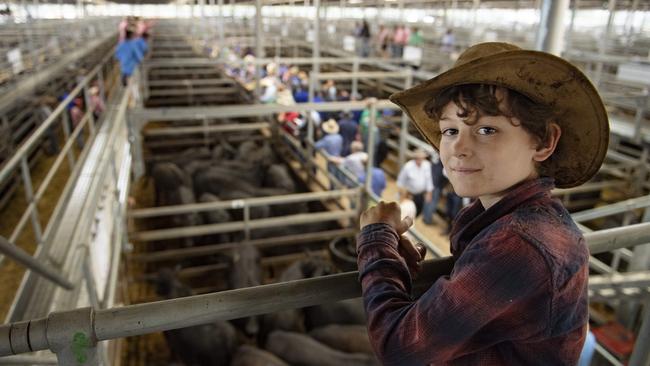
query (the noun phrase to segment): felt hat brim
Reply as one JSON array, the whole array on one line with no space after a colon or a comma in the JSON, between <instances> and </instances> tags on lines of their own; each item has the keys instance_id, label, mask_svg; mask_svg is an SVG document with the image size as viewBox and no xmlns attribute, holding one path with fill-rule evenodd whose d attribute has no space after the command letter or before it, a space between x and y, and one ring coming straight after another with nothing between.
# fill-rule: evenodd
<instances>
[{"instance_id":1,"label":"felt hat brim","mask_svg":"<svg viewBox=\"0 0 650 366\"><path fill-rule=\"evenodd\" d=\"M549 164L557 187L566 188L577 186L589 180L599 169L607 152L609 137L609 122L602 100L594 87L585 75L573 65L563 59L547 53L521 49L507 44L494 42L473 46L467 52L474 48L506 45L511 46L491 53L489 49L483 50L471 50L474 54L464 60L462 55L454 67L432 79L404 91L391 95L390 100L397 104L408 115L424 138L438 151L441 135L438 121L428 116L425 110L425 105L442 91L450 87L466 84L490 84L514 90L537 102L552 106L559 115L558 123L562 129L561 138Z\"/></svg>"},{"instance_id":2,"label":"felt hat brim","mask_svg":"<svg viewBox=\"0 0 650 366\"><path fill-rule=\"evenodd\" d=\"M322 124L322 130L328 134L335 134L339 132L339 127L338 123L335 120L331 119Z\"/></svg>"}]
</instances>

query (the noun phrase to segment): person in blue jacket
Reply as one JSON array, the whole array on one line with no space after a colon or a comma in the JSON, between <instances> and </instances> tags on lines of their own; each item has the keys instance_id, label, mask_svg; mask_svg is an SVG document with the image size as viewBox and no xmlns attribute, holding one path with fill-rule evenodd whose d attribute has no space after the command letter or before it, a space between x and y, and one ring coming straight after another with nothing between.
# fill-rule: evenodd
<instances>
[{"instance_id":1,"label":"person in blue jacket","mask_svg":"<svg viewBox=\"0 0 650 366\"><path fill-rule=\"evenodd\" d=\"M138 64L142 61L143 55L140 51L139 48L133 39L133 32L130 30L126 30L126 39L118 44L115 53L115 58L120 62L121 78L123 86L127 86L129 78L133 73Z\"/></svg>"}]
</instances>

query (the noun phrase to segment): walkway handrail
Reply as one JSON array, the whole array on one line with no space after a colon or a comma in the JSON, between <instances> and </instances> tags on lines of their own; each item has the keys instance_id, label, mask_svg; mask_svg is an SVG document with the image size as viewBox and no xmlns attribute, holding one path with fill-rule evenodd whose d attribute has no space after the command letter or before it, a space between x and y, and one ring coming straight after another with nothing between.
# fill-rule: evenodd
<instances>
[{"instance_id":1,"label":"walkway handrail","mask_svg":"<svg viewBox=\"0 0 650 366\"><path fill-rule=\"evenodd\" d=\"M0 252L4 253L7 256L20 263L26 267L64 288L70 290L74 288L74 285L53 268L46 264L40 262L27 253L22 249L14 244L10 243L6 238L0 236Z\"/></svg>"},{"instance_id":2,"label":"walkway handrail","mask_svg":"<svg viewBox=\"0 0 650 366\"><path fill-rule=\"evenodd\" d=\"M253 287L101 310L87 308L51 313L48 317L0 325L0 356L36 351L51 348L59 357L59 362L73 356L74 339L83 338L87 343L88 348L84 350L92 360L95 345L98 341L133 336L209 323L219 320L228 320L359 297L361 292L357 271L328 276ZM650 242L650 222L619 228L584 234L592 254L643 244ZM423 272L415 283L416 293L428 288L438 277L449 273L453 266L451 256L424 262Z\"/></svg>"},{"instance_id":3,"label":"walkway handrail","mask_svg":"<svg viewBox=\"0 0 650 366\"><path fill-rule=\"evenodd\" d=\"M578 222L582 222L613 215L626 212L637 209L650 207L650 195L645 195L647 196L638 197L608 205L582 211L574 213L571 215L574 221Z\"/></svg>"},{"instance_id":4,"label":"walkway handrail","mask_svg":"<svg viewBox=\"0 0 650 366\"><path fill-rule=\"evenodd\" d=\"M304 202L319 200L352 196L357 194L356 190L350 189L342 189L342 190L288 194L286 195L262 197L248 198L234 200L199 203L191 204L155 207L138 209L130 211L129 217L136 219L156 217L179 214L208 211L218 209L242 208L245 206L252 207L281 204Z\"/></svg>"},{"instance_id":5,"label":"walkway handrail","mask_svg":"<svg viewBox=\"0 0 650 366\"><path fill-rule=\"evenodd\" d=\"M0 184L5 182L10 176L12 171L16 169L22 158L26 155L39 143L47 129L53 124L66 108L76 97L100 71L106 61L110 60L114 52L110 52L87 76L85 76L82 80L56 108L46 119L17 150L12 156L10 160L5 164L0 171Z\"/></svg>"},{"instance_id":6,"label":"walkway handrail","mask_svg":"<svg viewBox=\"0 0 650 366\"><path fill-rule=\"evenodd\" d=\"M27 202L27 206L8 239L10 243L16 242L20 234L24 229L29 218L31 218L34 234L38 248L44 241L44 234L41 227L38 211L38 203L65 159L67 157L72 169L75 163L72 153L72 148L77 137L83 133L83 129L88 125L91 140L96 130L92 107L88 104L89 94L89 85L92 80L97 79L102 95L104 95L103 68L111 59L114 52L110 51L102 58L101 62L88 73L70 93L36 129L0 169L0 185L13 178L15 171L20 168L24 185ZM46 133L54 124L59 122L59 117L63 117L61 122L65 136L67 140L44 178L38 190L34 191L32 184L32 177L29 169L28 160L29 155L37 146ZM79 123L71 132L68 124L67 105L80 94L86 101L87 109ZM54 281L67 288L65 281ZM0 264L5 259L0 252Z\"/></svg>"}]
</instances>

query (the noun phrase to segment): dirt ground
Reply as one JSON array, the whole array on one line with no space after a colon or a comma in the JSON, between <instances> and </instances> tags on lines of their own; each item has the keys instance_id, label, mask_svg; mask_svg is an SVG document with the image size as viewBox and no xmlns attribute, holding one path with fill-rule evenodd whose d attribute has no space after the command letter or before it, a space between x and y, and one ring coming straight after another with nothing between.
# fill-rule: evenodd
<instances>
[{"instance_id":1,"label":"dirt ground","mask_svg":"<svg viewBox=\"0 0 650 366\"><path fill-rule=\"evenodd\" d=\"M0 319L5 319L25 272L25 267L6 257L0 267L0 277L4 283L0 290ZM43 231L47 225L70 174L70 167L65 159L50 183L38 205L39 221ZM8 239L12 232L18 224L21 216L27 207L23 183L19 180L19 184L12 198L2 212L2 220L0 220L0 234ZM55 156L48 156L43 154L31 170L32 179L35 192L38 188L55 160ZM32 228L31 221L29 219L22 232L18 237L15 244L30 254L34 254L37 245ZM75 159L78 155L78 151L75 151Z\"/></svg>"}]
</instances>

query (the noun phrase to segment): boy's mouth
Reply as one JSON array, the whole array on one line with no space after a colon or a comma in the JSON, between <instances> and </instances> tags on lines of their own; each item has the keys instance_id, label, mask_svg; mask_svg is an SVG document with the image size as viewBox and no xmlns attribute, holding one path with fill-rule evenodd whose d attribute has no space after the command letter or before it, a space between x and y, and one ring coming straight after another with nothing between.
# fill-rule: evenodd
<instances>
[{"instance_id":1,"label":"boy's mouth","mask_svg":"<svg viewBox=\"0 0 650 366\"><path fill-rule=\"evenodd\" d=\"M452 168L451 170L457 173L462 174L469 174L474 173L480 171L480 169L476 169L459 167L460 168Z\"/></svg>"}]
</instances>

